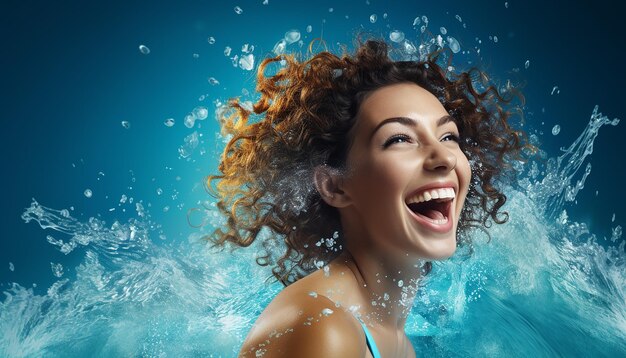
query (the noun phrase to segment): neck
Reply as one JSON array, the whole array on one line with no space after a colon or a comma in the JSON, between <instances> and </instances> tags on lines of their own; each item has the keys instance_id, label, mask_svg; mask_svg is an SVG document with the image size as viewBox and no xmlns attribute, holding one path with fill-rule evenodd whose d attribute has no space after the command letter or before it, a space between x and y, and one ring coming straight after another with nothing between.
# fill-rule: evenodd
<instances>
[{"instance_id":1,"label":"neck","mask_svg":"<svg viewBox=\"0 0 626 358\"><path fill-rule=\"evenodd\" d=\"M385 330L394 330L403 332L407 317L410 312L416 295L421 274L421 267L422 261L414 257L410 257L405 254L383 256L380 251L369 248L360 249L358 245L349 246L339 258L340 261L350 268L358 283L365 303L359 311L365 316L361 318L366 322L382 325Z\"/></svg>"}]
</instances>

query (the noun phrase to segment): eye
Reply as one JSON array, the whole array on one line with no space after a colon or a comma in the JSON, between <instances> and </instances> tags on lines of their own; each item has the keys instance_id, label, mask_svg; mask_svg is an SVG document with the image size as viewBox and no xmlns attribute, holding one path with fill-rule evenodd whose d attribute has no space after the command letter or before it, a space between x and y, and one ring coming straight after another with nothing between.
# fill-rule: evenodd
<instances>
[{"instance_id":1,"label":"eye","mask_svg":"<svg viewBox=\"0 0 626 358\"><path fill-rule=\"evenodd\" d=\"M397 134L388 139L383 145L383 148L387 148L389 146L393 144L398 143L401 141L409 142L411 141L411 137L405 134Z\"/></svg>"},{"instance_id":2,"label":"eye","mask_svg":"<svg viewBox=\"0 0 626 358\"><path fill-rule=\"evenodd\" d=\"M449 139L458 143L460 142L460 137L458 135L451 133L447 134L449 135L444 136L443 141L448 141L448 139Z\"/></svg>"}]
</instances>

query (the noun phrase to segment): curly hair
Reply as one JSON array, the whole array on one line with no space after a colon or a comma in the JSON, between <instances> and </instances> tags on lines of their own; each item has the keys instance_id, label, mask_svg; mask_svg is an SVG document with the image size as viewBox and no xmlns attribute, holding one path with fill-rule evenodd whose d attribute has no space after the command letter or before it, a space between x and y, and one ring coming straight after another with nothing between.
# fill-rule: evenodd
<instances>
[{"instance_id":1,"label":"curly hair","mask_svg":"<svg viewBox=\"0 0 626 358\"><path fill-rule=\"evenodd\" d=\"M315 166L326 165L339 169L345 168L347 155L352 143L349 132L355 123L357 112L366 95L384 86L402 82L412 82L427 90L437 97L456 122L462 138L461 148L473 166L473 177L458 227L458 235L466 232L470 227L487 228L494 222L500 224L508 221L508 212L499 212L507 197L495 186L495 180L503 174L512 172L511 160L523 160L523 148L536 149L526 141L525 133L510 128L509 119L515 112L503 109L516 95L523 102L523 96L515 91L499 91L482 71L475 68L458 74L440 66L442 51L433 52L420 61L393 61L389 55L389 46L382 40L370 40L362 43L360 39L354 56L346 53L339 57L325 50L304 61L299 61L292 55L282 55L264 60L258 68L256 89L262 96L252 107L242 105L238 99L229 100L227 110L217 117L221 121L223 134L232 137L224 149L219 167L221 174L208 176L205 183L209 193L218 199L217 209L227 218L225 228L218 228L206 238L218 247L228 242L244 247L251 245L259 236L266 251L255 259L260 266L272 265L273 276L286 286L305 276L340 254L343 246L339 211L325 202L314 188L312 174ZM284 66L271 76L264 75L267 66L280 60ZM340 245L319 245L329 236ZM262 118L255 123L248 123L252 113ZM263 227L272 231L268 238L261 235ZM277 247L282 249L277 260Z\"/></svg>"}]
</instances>

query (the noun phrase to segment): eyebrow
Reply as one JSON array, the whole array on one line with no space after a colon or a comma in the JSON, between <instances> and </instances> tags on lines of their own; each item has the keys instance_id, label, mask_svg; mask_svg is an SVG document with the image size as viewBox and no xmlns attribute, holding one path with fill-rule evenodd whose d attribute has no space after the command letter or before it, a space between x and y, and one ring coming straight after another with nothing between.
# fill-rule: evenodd
<instances>
[{"instance_id":1,"label":"eyebrow","mask_svg":"<svg viewBox=\"0 0 626 358\"><path fill-rule=\"evenodd\" d=\"M416 127L418 126L418 122L414 119L406 117L392 117L384 120L380 123L375 128L370 135L369 142L378 130L383 126L390 123L399 123L405 125L405 126ZM437 120L437 127L441 126L451 121L456 123L455 119L449 115L445 115Z\"/></svg>"}]
</instances>

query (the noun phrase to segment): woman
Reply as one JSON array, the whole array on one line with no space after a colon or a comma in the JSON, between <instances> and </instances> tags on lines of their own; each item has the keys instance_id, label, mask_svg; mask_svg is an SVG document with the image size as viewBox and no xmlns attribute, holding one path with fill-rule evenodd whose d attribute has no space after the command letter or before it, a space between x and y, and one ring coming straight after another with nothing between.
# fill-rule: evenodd
<instances>
[{"instance_id":1,"label":"woman","mask_svg":"<svg viewBox=\"0 0 626 358\"><path fill-rule=\"evenodd\" d=\"M403 329L422 276L430 270L430 261L451 257L467 228L506 222L508 213L498 212L507 199L494 185L494 180L511 166L507 163L520 157L522 147L534 148L524 142L523 133L512 130L508 123L510 113L501 106L508 102L492 85L479 92L472 79L473 74L486 81L484 74L477 70L454 75L439 67L441 53L435 53L423 61L391 61L385 42L371 40L359 45L355 55L336 56L324 51L301 63L289 55L265 60L259 68L257 89L262 97L249 111L234 100L230 102L231 113L222 115L224 133L233 136L225 149L219 168L222 174L207 178L208 189L219 199L217 206L228 219L226 229L217 229L210 238L219 245L229 242L245 247L260 239L266 251L256 259L260 265L273 265L273 275L287 287L267 306L252 328L241 349L240 356L288 357L415 357L415 353ZM264 76L267 66L282 59L285 66L272 76ZM247 123L251 114L262 117L255 123ZM284 250L278 259L274 253Z\"/></svg>"}]
</instances>

